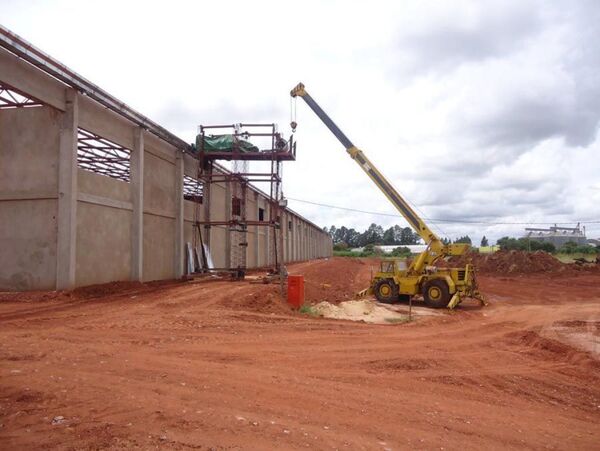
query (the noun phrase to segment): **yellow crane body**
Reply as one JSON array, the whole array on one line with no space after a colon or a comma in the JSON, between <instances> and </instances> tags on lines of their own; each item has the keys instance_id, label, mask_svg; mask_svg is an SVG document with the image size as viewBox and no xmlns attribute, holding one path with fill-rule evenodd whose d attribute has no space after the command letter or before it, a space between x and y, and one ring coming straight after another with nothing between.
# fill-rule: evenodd
<instances>
[{"instance_id":1,"label":"yellow crane body","mask_svg":"<svg viewBox=\"0 0 600 451\"><path fill-rule=\"evenodd\" d=\"M436 262L447 257L464 255L471 246L462 243L448 244L443 243L360 149L355 146L308 93L303 84L299 83L290 93L292 97L301 97L345 147L348 154L356 162L401 214L415 231L423 240L427 246L426 250L413 259L410 265L404 268L399 260L382 260L380 269L374 276L368 289L363 291L373 294L381 302L391 303L409 296L422 295L427 305L437 308L444 307L453 308L467 297L478 299L484 305L484 297L478 292L474 266L469 264L459 268L448 268L436 266Z\"/></svg>"}]
</instances>

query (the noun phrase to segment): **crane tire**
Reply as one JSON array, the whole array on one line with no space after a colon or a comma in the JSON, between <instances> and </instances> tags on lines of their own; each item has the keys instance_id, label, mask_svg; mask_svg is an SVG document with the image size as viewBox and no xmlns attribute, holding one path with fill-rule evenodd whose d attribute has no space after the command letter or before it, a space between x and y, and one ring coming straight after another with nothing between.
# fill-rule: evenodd
<instances>
[{"instance_id":1,"label":"crane tire","mask_svg":"<svg viewBox=\"0 0 600 451\"><path fill-rule=\"evenodd\" d=\"M376 298L378 302L390 304L398 300L398 287L394 281L390 279L382 279L377 281L375 285L373 290Z\"/></svg>"},{"instance_id":2,"label":"crane tire","mask_svg":"<svg viewBox=\"0 0 600 451\"><path fill-rule=\"evenodd\" d=\"M448 285L444 279L430 279L423 285L422 292L425 303L428 307L435 308L443 308L447 306L451 298Z\"/></svg>"}]
</instances>

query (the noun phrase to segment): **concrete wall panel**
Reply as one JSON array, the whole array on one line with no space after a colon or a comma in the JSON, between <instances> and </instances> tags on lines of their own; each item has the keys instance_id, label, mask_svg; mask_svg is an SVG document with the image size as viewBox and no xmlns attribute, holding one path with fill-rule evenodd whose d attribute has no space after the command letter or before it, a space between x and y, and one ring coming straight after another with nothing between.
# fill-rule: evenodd
<instances>
[{"instance_id":1,"label":"concrete wall panel","mask_svg":"<svg viewBox=\"0 0 600 451\"><path fill-rule=\"evenodd\" d=\"M167 279L173 278L175 273L173 265L175 252L174 219L148 214L144 214L144 255L143 276L144 281Z\"/></svg>"},{"instance_id":2,"label":"concrete wall panel","mask_svg":"<svg viewBox=\"0 0 600 451\"><path fill-rule=\"evenodd\" d=\"M134 137L133 133L134 125L121 116L107 109L88 97L79 95L79 126L87 130L130 149L134 147Z\"/></svg>"},{"instance_id":3,"label":"concrete wall panel","mask_svg":"<svg viewBox=\"0 0 600 451\"><path fill-rule=\"evenodd\" d=\"M146 151L145 157L144 170L144 211L167 216L175 217L175 173L173 164Z\"/></svg>"},{"instance_id":4,"label":"concrete wall panel","mask_svg":"<svg viewBox=\"0 0 600 451\"><path fill-rule=\"evenodd\" d=\"M150 153L169 162L174 163L176 155L180 150L162 140L152 133L146 132L144 137L145 141L145 146L146 152Z\"/></svg>"},{"instance_id":5,"label":"concrete wall panel","mask_svg":"<svg viewBox=\"0 0 600 451\"><path fill-rule=\"evenodd\" d=\"M24 194L28 196L43 197L49 194L56 197L58 186L58 156L60 121L60 116L58 112L48 107L37 107L33 108L0 109L0 193L6 195L11 194L15 196Z\"/></svg>"},{"instance_id":6,"label":"concrete wall panel","mask_svg":"<svg viewBox=\"0 0 600 451\"><path fill-rule=\"evenodd\" d=\"M120 201L127 202L131 202L131 192L129 183L113 178L88 171L80 168L78 171L78 189L80 193L85 193Z\"/></svg>"},{"instance_id":7,"label":"concrete wall panel","mask_svg":"<svg viewBox=\"0 0 600 451\"><path fill-rule=\"evenodd\" d=\"M219 268L223 268L226 263L226 248L225 244L227 231L225 227L219 226L212 226L211 229L211 239L210 250L211 254L215 267Z\"/></svg>"},{"instance_id":8,"label":"concrete wall panel","mask_svg":"<svg viewBox=\"0 0 600 451\"><path fill-rule=\"evenodd\" d=\"M77 208L77 237L76 260L76 285L80 286L117 281L129 280L131 269L131 231L132 211L94 204L79 201Z\"/></svg>"},{"instance_id":9,"label":"concrete wall panel","mask_svg":"<svg viewBox=\"0 0 600 451\"><path fill-rule=\"evenodd\" d=\"M0 290L15 290L54 289L56 284L58 165L58 158L60 123L60 113L48 107L37 107L0 110Z\"/></svg>"},{"instance_id":10,"label":"concrete wall panel","mask_svg":"<svg viewBox=\"0 0 600 451\"><path fill-rule=\"evenodd\" d=\"M56 266L57 200L29 200L27 201L0 201L0 268L0 291L51 290L55 289L56 273Z\"/></svg>"},{"instance_id":11,"label":"concrete wall panel","mask_svg":"<svg viewBox=\"0 0 600 451\"><path fill-rule=\"evenodd\" d=\"M28 95L56 108L60 110L65 110L65 85L59 81L52 77L32 68L30 64L4 49L0 47L0 80L9 85L23 92L28 93Z\"/></svg>"}]
</instances>

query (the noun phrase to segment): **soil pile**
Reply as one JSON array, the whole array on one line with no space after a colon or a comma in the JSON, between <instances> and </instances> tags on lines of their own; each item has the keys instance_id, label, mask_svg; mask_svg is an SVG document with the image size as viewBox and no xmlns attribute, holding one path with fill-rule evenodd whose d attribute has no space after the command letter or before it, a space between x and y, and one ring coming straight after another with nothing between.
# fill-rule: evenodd
<instances>
[{"instance_id":1,"label":"soil pile","mask_svg":"<svg viewBox=\"0 0 600 451\"><path fill-rule=\"evenodd\" d=\"M463 266L468 263L474 264L479 274L493 274L497 275L504 274L516 275L523 274L548 273L556 273L564 271L573 265L563 264L550 254L543 251L530 252L518 251L499 251L492 254L469 253L463 256L451 258L448 263L449 266Z\"/></svg>"},{"instance_id":2,"label":"soil pile","mask_svg":"<svg viewBox=\"0 0 600 451\"><path fill-rule=\"evenodd\" d=\"M305 301L311 303L325 301L335 304L345 301L355 299L357 292L369 286L370 276L370 262L363 259L353 258L335 257L329 259L291 265L288 268L289 273L303 275L305 282Z\"/></svg>"},{"instance_id":3,"label":"soil pile","mask_svg":"<svg viewBox=\"0 0 600 451\"><path fill-rule=\"evenodd\" d=\"M358 301L348 301L335 305L324 301L317 304L312 307L315 312L322 316L327 318L340 319L370 323L380 324L401 322L406 321L408 317L397 312L388 309L382 306L377 305L373 302L364 300Z\"/></svg>"},{"instance_id":4,"label":"soil pile","mask_svg":"<svg viewBox=\"0 0 600 451\"><path fill-rule=\"evenodd\" d=\"M240 291L234 296L228 295L223 297L219 300L219 304L225 307L235 310L243 310L257 313L274 314L290 314L292 310L280 293L280 289L278 284L262 285L240 285ZM223 284L224 288L227 285Z\"/></svg>"}]
</instances>

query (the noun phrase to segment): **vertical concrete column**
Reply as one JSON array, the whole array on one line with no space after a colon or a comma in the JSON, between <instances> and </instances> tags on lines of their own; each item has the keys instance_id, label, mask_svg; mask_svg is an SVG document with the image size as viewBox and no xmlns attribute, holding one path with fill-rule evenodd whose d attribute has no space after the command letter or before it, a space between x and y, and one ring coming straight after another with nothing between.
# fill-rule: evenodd
<instances>
[{"instance_id":1,"label":"vertical concrete column","mask_svg":"<svg viewBox=\"0 0 600 451\"><path fill-rule=\"evenodd\" d=\"M280 231L281 255L282 263L285 263L287 260L287 247L286 249L287 241L287 216L282 208L280 211Z\"/></svg>"},{"instance_id":2,"label":"vertical concrete column","mask_svg":"<svg viewBox=\"0 0 600 451\"><path fill-rule=\"evenodd\" d=\"M260 267L260 254L261 250L259 246L259 235L262 231L264 226L255 226L255 239L254 237L255 243L255 267ZM258 221L258 216L259 208L261 208L261 199L257 192L254 191L254 196L255 200L256 210L255 214Z\"/></svg>"},{"instance_id":3,"label":"vertical concrete column","mask_svg":"<svg viewBox=\"0 0 600 451\"><path fill-rule=\"evenodd\" d=\"M225 183L225 219L227 223L225 226L225 260L224 258L226 268L231 268L231 227L229 224L232 219L232 197L231 182L229 178Z\"/></svg>"},{"instance_id":4,"label":"vertical concrete column","mask_svg":"<svg viewBox=\"0 0 600 451\"><path fill-rule=\"evenodd\" d=\"M304 235L303 239L304 239L303 243L304 255L304 260L308 260L309 259L308 250L309 238L308 234L309 230L308 229L308 225L305 223L303 223Z\"/></svg>"},{"instance_id":5,"label":"vertical concrete column","mask_svg":"<svg viewBox=\"0 0 600 451\"><path fill-rule=\"evenodd\" d=\"M279 208L279 216L280 214L279 221L278 239L279 259L279 263L284 266L286 259L285 238L287 230L287 226L285 220L285 215L283 210Z\"/></svg>"},{"instance_id":6,"label":"vertical concrete column","mask_svg":"<svg viewBox=\"0 0 600 451\"><path fill-rule=\"evenodd\" d=\"M296 242L298 249L298 254L296 260L301 261L302 261L302 220L301 222L299 218L298 220L297 218L296 223L298 234L296 237Z\"/></svg>"},{"instance_id":7,"label":"vertical concrete column","mask_svg":"<svg viewBox=\"0 0 600 451\"><path fill-rule=\"evenodd\" d=\"M296 234L295 220L295 216L291 215L292 226L291 237L291 261L296 261L296 255L295 246L296 238L297 232Z\"/></svg>"},{"instance_id":8,"label":"vertical concrete column","mask_svg":"<svg viewBox=\"0 0 600 451\"><path fill-rule=\"evenodd\" d=\"M183 196L184 182L184 160L182 151L177 151L175 162L175 227L174 274L175 278L181 278L184 274L184 200Z\"/></svg>"},{"instance_id":9,"label":"vertical concrete column","mask_svg":"<svg viewBox=\"0 0 600 451\"><path fill-rule=\"evenodd\" d=\"M299 234L297 222L297 217L293 216L292 222L293 220L292 228L293 226L293 258L294 262L299 260L298 255L298 244Z\"/></svg>"},{"instance_id":10,"label":"vertical concrete column","mask_svg":"<svg viewBox=\"0 0 600 451\"><path fill-rule=\"evenodd\" d=\"M300 222L300 260L303 261L305 260L304 255L304 223L302 222Z\"/></svg>"},{"instance_id":11,"label":"vertical concrete column","mask_svg":"<svg viewBox=\"0 0 600 451\"><path fill-rule=\"evenodd\" d=\"M212 216L211 215L211 185L213 184L207 182L203 184L202 190L203 204L203 221L210 221ZM203 235L202 236L203 243L211 253L211 225L205 224L202 230ZM205 167L202 171L206 171L210 170L209 175L209 179L212 174L212 166L210 166L209 169Z\"/></svg>"},{"instance_id":12,"label":"vertical concrete column","mask_svg":"<svg viewBox=\"0 0 600 451\"><path fill-rule=\"evenodd\" d=\"M306 261L306 257L304 254L304 222L300 222L300 260L304 261L305 259Z\"/></svg>"},{"instance_id":13,"label":"vertical concrete column","mask_svg":"<svg viewBox=\"0 0 600 451\"><path fill-rule=\"evenodd\" d=\"M133 142L133 147L130 158L130 183L131 197L133 209L132 215L131 246L131 281L143 281L143 239L144 181L144 131L140 126L133 130L134 137Z\"/></svg>"},{"instance_id":14,"label":"vertical concrete column","mask_svg":"<svg viewBox=\"0 0 600 451\"><path fill-rule=\"evenodd\" d=\"M272 262L271 261L271 225L265 227L265 233L264 237L265 241L265 266L271 266ZM265 201L265 216L270 222L271 218L271 207L269 203Z\"/></svg>"},{"instance_id":15,"label":"vertical concrete column","mask_svg":"<svg viewBox=\"0 0 600 451\"><path fill-rule=\"evenodd\" d=\"M78 123L78 99L77 92L72 89L66 89L66 106L65 111L62 115L59 144L58 167L58 206L57 229L57 263L56 286L58 290L74 288L75 284L77 216L77 196L78 192L77 177L77 145Z\"/></svg>"}]
</instances>

